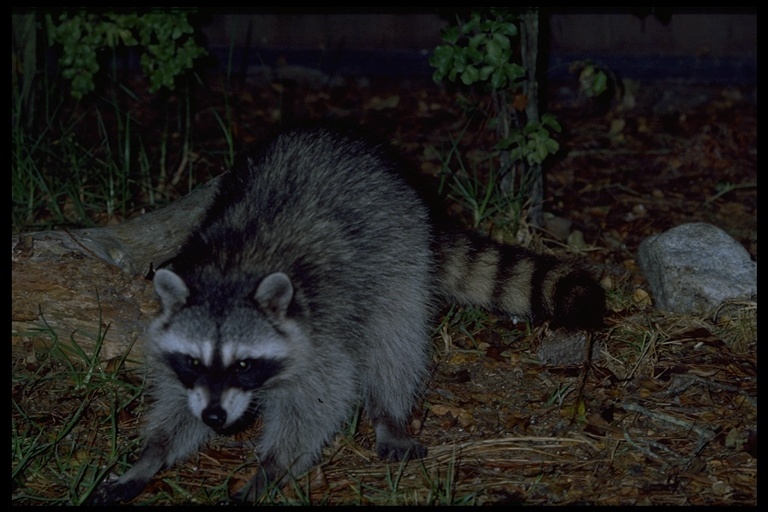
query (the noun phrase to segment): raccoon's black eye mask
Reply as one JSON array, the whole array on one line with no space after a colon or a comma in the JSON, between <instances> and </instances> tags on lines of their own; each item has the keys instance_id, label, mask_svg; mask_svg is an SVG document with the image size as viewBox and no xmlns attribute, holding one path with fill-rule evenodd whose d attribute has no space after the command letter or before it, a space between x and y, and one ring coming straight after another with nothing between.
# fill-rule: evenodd
<instances>
[{"instance_id":1,"label":"raccoon's black eye mask","mask_svg":"<svg viewBox=\"0 0 768 512\"><path fill-rule=\"evenodd\" d=\"M187 388L192 388L202 379L207 380L213 377L219 380L219 384L223 384L245 390L254 390L259 388L270 378L282 371L283 365L279 360L268 358L263 358L254 359L250 358L239 360L226 369L219 364L208 367L199 359L182 353L177 352L165 355L165 362L176 374L180 382Z\"/></svg>"},{"instance_id":2,"label":"raccoon's black eye mask","mask_svg":"<svg viewBox=\"0 0 768 512\"><path fill-rule=\"evenodd\" d=\"M186 354L176 352L164 355L165 362L176 374L180 382L187 388L193 388L200 375L205 372L206 368L202 361Z\"/></svg>"},{"instance_id":3,"label":"raccoon's black eye mask","mask_svg":"<svg viewBox=\"0 0 768 512\"><path fill-rule=\"evenodd\" d=\"M284 366L280 361L273 359L245 359L237 361L233 364L235 385L242 389L248 389L252 390L260 387L270 378L281 372Z\"/></svg>"}]
</instances>

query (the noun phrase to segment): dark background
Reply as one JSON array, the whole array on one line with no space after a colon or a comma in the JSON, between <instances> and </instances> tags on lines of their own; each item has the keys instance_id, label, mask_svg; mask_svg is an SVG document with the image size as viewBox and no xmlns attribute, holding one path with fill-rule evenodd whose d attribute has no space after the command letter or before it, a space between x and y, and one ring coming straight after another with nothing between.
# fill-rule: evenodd
<instances>
[{"instance_id":1,"label":"dark background","mask_svg":"<svg viewBox=\"0 0 768 512\"><path fill-rule=\"evenodd\" d=\"M754 84L757 76L757 17L755 11L747 8L652 10L647 7L593 13L588 10L542 10L541 35L550 78L559 79L568 74L568 64L576 60L591 59L625 78L638 79L676 79L705 83ZM283 64L308 66L330 74L380 76L430 76L433 70L426 62L431 52L440 42L440 32L455 15L435 12L412 14L374 13L274 14L203 14L203 31L211 53L225 63L232 43L234 47L233 65L241 72L252 66Z\"/></svg>"}]
</instances>

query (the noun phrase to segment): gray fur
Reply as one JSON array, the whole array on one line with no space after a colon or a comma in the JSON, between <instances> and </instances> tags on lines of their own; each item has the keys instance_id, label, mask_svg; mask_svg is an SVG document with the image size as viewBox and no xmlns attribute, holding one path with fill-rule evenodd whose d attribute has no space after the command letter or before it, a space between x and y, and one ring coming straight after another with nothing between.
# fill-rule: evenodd
<instances>
[{"instance_id":1,"label":"gray fur","mask_svg":"<svg viewBox=\"0 0 768 512\"><path fill-rule=\"evenodd\" d=\"M319 458L321 449L338 432L361 398L376 430L376 452L386 460L425 456L427 450L408 436L405 426L427 373L433 307L438 294L461 302L543 317L554 314L558 281L569 273L558 260L476 239L471 235L435 235L426 208L413 190L394 172L393 165L374 145L322 129L292 131L280 135L255 156L238 165L224 178L217 198L199 229L192 235L168 269L157 270L154 282L164 310L151 326L145 350L152 403L146 419L144 452L138 462L121 478L104 483L92 496L92 504L131 500L158 471L195 451L215 432L226 433L257 412L262 418L263 432L257 446L261 469L237 498L252 503L265 494L268 484L306 472ZM239 372L258 385L222 385L217 381ZM213 378L199 368L227 369ZM545 299L538 298L536 288L549 282ZM534 271L543 260L549 266L537 275ZM578 279L575 288L594 288Z\"/></svg>"}]
</instances>

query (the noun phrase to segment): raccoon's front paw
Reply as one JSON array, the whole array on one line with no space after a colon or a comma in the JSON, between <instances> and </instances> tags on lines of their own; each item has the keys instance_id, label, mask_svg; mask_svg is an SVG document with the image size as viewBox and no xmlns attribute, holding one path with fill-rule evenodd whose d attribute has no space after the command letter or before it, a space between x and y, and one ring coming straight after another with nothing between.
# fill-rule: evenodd
<instances>
[{"instance_id":1,"label":"raccoon's front paw","mask_svg":"<svg viewBox=\"0 0 768 512\"><path fill-rule=\"evenodd\" d=\"M84 504L90 506L102 506L111 505L129 502L140 494L146 486L146 482L131 480L122 483L119 479L102 482L88 498Z\"/></svg>"},{"instance_id":2,"label":"raccoon's front paw","mask_svg":"<svg viewBox=\"0 0 768 512\"><path fill-rule=\"evenodd\" d=\"M377 442L376 447L377 454L382 460L392 462L410 459L420 459L425 457L428 451L426 447L409 438L403 439L390 439L386 441Z\"/></svg>"},{"instance_id":3,"label":"raccoon's front paw","mask_svg":"<svg viewBox=\"0 0 768 512\"><path fill-rule=\"evenodd\" d=\"M242 488L238 492L231 496L231 501L236 505L252 505L256 504L266 495L274 496L276 492L275 485L270 485L265 476L261 472L256 475Z\"/></svg>"},{"instance_id":4,"label":"raccoon's front paw","mask_svg":"<svg viewBox=\"0 0 768 512\"><path fill-rule=\"evenodd\" d=\"M231 500L232 504L237 505L252 505L256 504L258 498L258 494L255 490L251 482L249 482L241 489L233 495L231 496Z\"/></svg>"}]
</instances>

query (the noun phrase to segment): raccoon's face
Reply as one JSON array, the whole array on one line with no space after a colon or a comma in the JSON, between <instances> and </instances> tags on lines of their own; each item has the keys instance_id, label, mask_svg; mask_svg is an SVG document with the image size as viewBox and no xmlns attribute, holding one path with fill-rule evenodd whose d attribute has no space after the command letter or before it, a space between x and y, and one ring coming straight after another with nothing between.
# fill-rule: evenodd
<instances>
[{"instance_id":1,"label":"raccoon's face","mask_svg":"<svg viewBox=\"0 0 768 512\"><path fill-rule=\"evenodd\" d=\"M188 403L191 412L210 427L218 431L230 430L251 419L258 391L278 378L285 366L285 357L277 333L273 339L268 332L262 331L258 337L253 336L259 329L245 331L232 329L229 324L242 325L243 317L252 316L245 312L233 312L218 325L206 322L203 311L195 306L178 312L161 332L156 333L157 342L162 346L162 360L173 372L187 393ZM252 321L245 324L253 327L256 322Z\"/></svg>"},{"instance_id":2,"label":"raccoon's face","mask_svg":"<svg viewBox=\"0 0 768 512\"><path fill-rule=\"evenodd\" d=\"M155 285L164 305L164 313L152 327L152 340L155 354L174 374L186 392L190 411L213 430L226 433L235 430L251 420L255 411L258 392L279 379L287 364L289 354L285 338L258 308L238 307L213 318L205 305L187 305L188 292L182 280L175 274L166 270L156 276Z\"/></svg>"}]
</instances>

